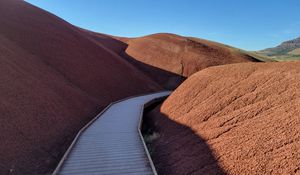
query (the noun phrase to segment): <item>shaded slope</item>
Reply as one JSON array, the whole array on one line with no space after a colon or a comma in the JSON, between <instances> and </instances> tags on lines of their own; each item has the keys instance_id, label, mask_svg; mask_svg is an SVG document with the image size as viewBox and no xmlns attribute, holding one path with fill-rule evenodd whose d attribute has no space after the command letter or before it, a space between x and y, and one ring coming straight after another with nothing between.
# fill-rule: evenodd
<instances>
[{"instance_id":1,"label":"shaded slope","mask_svg":"<svg viewBox=\"0 0 300 175\"><path fill-rule=\"evenodd\" d=\"M1 9L1 27L0 31L2 35L34 55L38 56L47 64L63 74L68 79L76 85L87 92L91 95L101 96L103 98L110 98L107 94L102 91L98 90L99 88L112 89L112 84L110 83L103 84L95 83L95 81L117 81L121 82L125 78L130 79L134 75L136 79L143 81L148 79L142 75L129 64L111 51L98 44L96 44L86 37L85 33L81 32L77 28L46 12L41 11L37 8L16 0L10 1L2 0ZM129 92L130 90L135 89L133 85L138 86L139 82L131 81L124 90ZM113 72L115 76L111 77L109 76L112 69L116 69ZM117 95L122 92L116 91L113 95ZM99 70L98 65L105 65L100 68ZM128 82L122 82L125 84ZM125 74L124 72L129 72Z\"/></svg>"},{"instance_id":2,"label":"shaded slope","mask_svg":"<svg viewBox=\"0 0 300 175\"><path fill-rule=\"evenodd\" d=\"M84 32L93 40L97 43L103 46L119 55L127 48L127 44L119 39L115 39L115 37L113 36L108 35L91 31L84 29L79 28L80 30Z\"/></svg>"},{"instance_id":3,"label":"shaded slope","mask_svg":"<svg viewBox=\"0 0 300 175\"><path fill-rule=\"evenodd\" d=\"M92 98L80 89L69 82L60 74L46 65L38 58L26 52L17 46L0 36L1 70L0 92L1 98L0 103L1 119L0 126L1 124L0 162L1 165L0 174L7 174L9 171L14 174L42 174L50 171L50 168L54 168L55 164L67 147L76 131L90 118L95 115L98 110L97 105L97 100Z\"/></svg>"},{"instance_id":4,"label":"shaded slope","mask_svg":"<svg viewBox=\"0 0 300 175\"><path fill-rule=\"evenodd\" d=\"M58 18L21 0L0 0L0 58L1 62L0 69L0 111L1 115L0 130L0 174L5 174L9 172L13 174L45 174L52 171L78 130L102 109L111 102L127 96L159 90L159 86L111 50L89 38L86 33Z\"/></svg>"},{"instance_id":5,"label":"shaded slope","mask_svg":"<svg viewBox=\"0 0 300 175\"><path fill-rule=\"evenodd\" d=\"M154 132L158 132L160 136L152 144L156 164L162 174L187 174L192 173L199 174L203 173L208 174L222 173L237 174L294 174L299 173L300 141L300 78L300 63L294 62L287 63L247 63L213 67L201 71L193 75L186 81L162 104L161 108L157 108L148 115L148 119L151 119Z\"/></svg>"}]
</instances>

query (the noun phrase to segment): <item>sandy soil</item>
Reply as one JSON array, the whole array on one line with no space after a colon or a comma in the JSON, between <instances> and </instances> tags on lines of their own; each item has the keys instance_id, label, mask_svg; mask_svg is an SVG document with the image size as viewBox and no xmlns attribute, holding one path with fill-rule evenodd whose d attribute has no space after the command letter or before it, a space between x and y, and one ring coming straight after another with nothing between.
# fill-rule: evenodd
<instances>
[{"instance_id":1,"label":"sandy soil","mask_svg":"<svg viewBox=\"0 0 300 175\"><path fill-rule=\"evenodd\" d=\"M151 143L156 166L160 174L246 174L300 174L300 164L300 62L287 62L285 63L244 63L213 67L205 69L191 76L163 103L161 107L154 110L147 116L147 120L152 126L153 132L160 137Z\"/></svg>"}]
</instances>

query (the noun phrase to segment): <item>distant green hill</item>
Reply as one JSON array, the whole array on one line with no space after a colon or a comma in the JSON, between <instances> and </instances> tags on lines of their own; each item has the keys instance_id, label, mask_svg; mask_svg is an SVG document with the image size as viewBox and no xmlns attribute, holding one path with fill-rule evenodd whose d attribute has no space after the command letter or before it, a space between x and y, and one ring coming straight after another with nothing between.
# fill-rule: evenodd
<instances>
[{"instance_id":1,"label":"distant green hill","mask_svg":"<svg viewBox=\"0 0 300 175\"><path fill-rule=\"evenodd\" d=\"M256 52L254 53L261 55L267 56L275 60L280 61L299 60L300 60L300 37L298 38L284 42L278 46L274 47L275 48L270 48Z\"/></svg>"}]
</instances>

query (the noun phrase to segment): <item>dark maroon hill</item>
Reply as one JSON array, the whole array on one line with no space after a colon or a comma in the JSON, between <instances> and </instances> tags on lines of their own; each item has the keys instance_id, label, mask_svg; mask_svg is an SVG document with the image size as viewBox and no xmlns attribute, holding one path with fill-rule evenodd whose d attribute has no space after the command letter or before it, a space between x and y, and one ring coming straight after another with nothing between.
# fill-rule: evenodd
<instances>
[{"instance_id":1,"label":"dark maroon hill","mask_svg":"<svg viewBox=\"0 0 300 175\"><path fill-rule=\"evenodd\" d=\"M112 101L132 95L160 90L159 86L130 64L116 54L114 50L96 42L84 32L51 14L20 0L0 0L0 111L1 115L0 130L0 174L42 174L49 173L53 170L78 130L101 110Z\"/></svg>"}]
</instances>

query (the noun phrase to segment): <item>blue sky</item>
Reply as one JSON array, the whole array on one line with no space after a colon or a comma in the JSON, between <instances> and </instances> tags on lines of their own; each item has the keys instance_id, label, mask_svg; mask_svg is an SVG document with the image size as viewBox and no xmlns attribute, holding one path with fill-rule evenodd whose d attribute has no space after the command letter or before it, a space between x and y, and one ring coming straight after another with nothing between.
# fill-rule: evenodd
<instances>
[{"instance_id":1,"label":"blue sky","mask_svg":"<svg viewBox=\"0 0 300 175\"><path fill-rule=\"evenodd\" d=\"M114 35L132 37L141 36L154 33L163 32L173 33L188 36L192 36L211 40L223 43L247 50L258 50L275 46L286 40L293 39L300 36L300 0L85 0L28 0L26 1L46 10L77 26L98 32Z\"/></svg>"}]
</instances>

